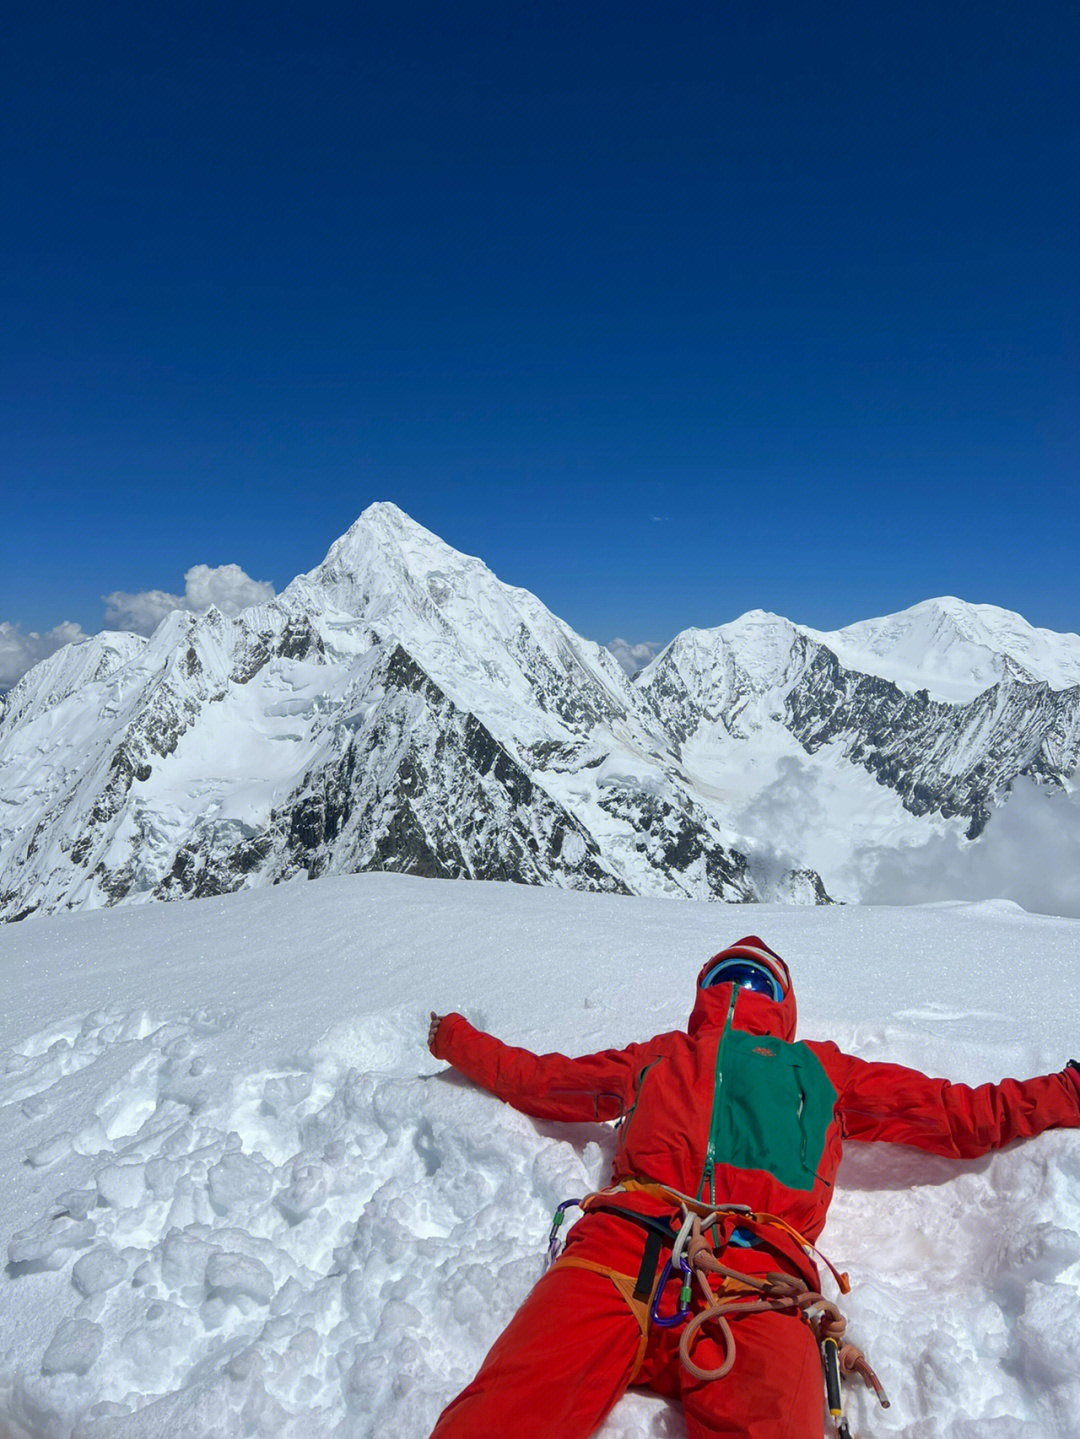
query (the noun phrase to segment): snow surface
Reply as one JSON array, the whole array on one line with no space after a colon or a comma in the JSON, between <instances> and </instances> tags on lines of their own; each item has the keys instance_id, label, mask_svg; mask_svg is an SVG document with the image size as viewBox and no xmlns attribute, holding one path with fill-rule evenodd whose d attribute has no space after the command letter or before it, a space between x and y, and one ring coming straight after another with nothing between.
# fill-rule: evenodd
<instances>
[{"instance_id":1,"label":"snow surface","mask_svg":"<svg viewBox=\"0 0 1080 1439\"><path fill-rule=\"evenodd\" d=\"M553 1205L604 1181L615 1138L608 1126L535 1123L457 1078L425 1050L428 1010L456 1009L513 1043L580 1054L684 1024L701 959L753 927L790 960L797 979L803 1035L971 1082L1059 1069L1076 1047L1078 922L1030 915L1003 901L901 909L738 907L365 874L170 905L54 916L0 929L0 1156L0 1434L9 1439L153 1439L165 1435L424 1436L538 1277ZM967 1165L888 1146L848 1147L822 1249L850 1271L855 1290L843 1306L894 1400L887 1412L857 1392L850 1411L857 1433L925 1439L1074 1439L1080 1432L1080 1131L1057 1131ZM674 1439L686 1431L677 1408L649 1394L629 1394L602 1430L605 1439Z\"/></svg>"}]
</instances>

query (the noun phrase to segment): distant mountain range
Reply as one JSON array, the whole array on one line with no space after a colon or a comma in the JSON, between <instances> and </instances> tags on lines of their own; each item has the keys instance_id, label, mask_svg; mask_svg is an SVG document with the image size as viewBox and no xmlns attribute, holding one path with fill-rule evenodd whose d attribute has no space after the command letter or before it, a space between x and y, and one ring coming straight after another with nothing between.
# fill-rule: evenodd
<instances>
[{"instance_id":1,"label":"distant mountain range","mask_svg":"<svg viewBox=\"0 0 1080 1439\"><path fill-rule=\"evenodd\" d=\"M717 629L684 631L631 680L607 650L579 636L529 592L501 583L480 560L461 555L389 503L370 506L314 570L235 618L174 611L150 638L108 631L58 651L29 671L6 697L0 717L0 917L213 894L300 877L375 869L655 895L813 903L859 898L859 854L869 847L914 845L945 829L979 836L1019 775L1061 788L1080 760L1080 637L1038 630L1008 611L941 598L828 635L757 610Z\"/></svg>"}]
</instances>

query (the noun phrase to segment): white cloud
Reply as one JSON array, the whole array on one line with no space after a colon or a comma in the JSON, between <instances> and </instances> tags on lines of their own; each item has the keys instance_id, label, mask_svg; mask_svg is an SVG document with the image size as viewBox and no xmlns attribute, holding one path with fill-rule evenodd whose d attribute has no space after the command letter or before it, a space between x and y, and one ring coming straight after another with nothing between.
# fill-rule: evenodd
<instances>
[{"instance_id":1,"label":"white cloud","mask_svg":"<svg viewBox=\"0 0 1080 1439\"><path fill-rule=\"evenodd\" d=\"M106 605L104 628L129 631L144 635L150 635L165 616L174 610L186 608L184 598L158 590L153 590L132 594L116 591L102 597Z\"/></svg>"},{"instance_id":2,"label":"white cloud","mask_svg":"<svg viewBox=\"0 0 1080 1439\"><path fill-rule=\"evenodd\" d=\"M26 633L17 625L0 622L0 694L11 687L32 667L64 645L87 638L80 625L66 620L44 634L33 632Z\"/></svg>"},{"instance_id":3,"label":"white cloud","mask_svg":"<svg viewBox=\"0 0 1080 1439\"><path fill-rule=\"evenodd\" d=\"M249 606L274 598L275 590L271 582L253 580L238 565L228 564L214 568L196 564L185 573L185 608L199 612L215 605L226 615L234 615Z\"/></svg>"},{"instance_id":4,"label":"white cloud","mask_svg":"<svg viewBox=\"0 0 1080 1439\"><path fill-rule=\"evenodd\" d=\"M270 582L253 580L236 564L213 567L200 564L192 567L185 573L185 594L180 596L159 590L131 593L116 591L102 597L106 605L105 628L131 630L144 635L150 635L165 616L176 609L202 613L212 605L231 617L248 606L272 599L276 591Z\"/></svg>"},{"instance_id":5,"label":"white cloud","mask_svg":"<svg viewBox=\"0 0 1080 1439\"><path fill-rule=\"evenodd\" d=\"M1005 803L993 810L984 832L976 841L966 841L958 827L930 835L924 842L905 845L868 845L855 851L850 867L846 863L833 891L828 866L822 866L827 890L857 897L862 904L894 905L1008 899L1029 911L1080 918L1080 790L1070 795L1020 779ZM788 870L814 862L807 852L807 838L829 827L828 813L814 768L793 755L780 758L775 779L756 796L752 809L754 838L742 836L737 845L749 858L754 875L767 889Z\"/></svg>"},{"instance_id":6,"label":"white cloud","mask_svg":"<svg viewBox=\"0 0 1080 1439\"><path fill-rule=\"evenodd\" d=\"M605 646L615 656L621 666L628 675L632 675L647 665L661 650L664 645L650 642L633 644L621 638L615 638Z\"/></svg>"},{"instance_id":7,"label":"white cloud","mask_svg":"<svg viewBox=\"0 0 1080 1439\"><path fill-rule=\"evenodd\" d=\"M862 897L865 903L898 904L960 900L1009 899L1030 911L1080 918L1080 790L1070 795L1041 788L1030 780L1020 780L1005 805L992 813L983 835L971 842L955 834L938 835L922 845L897 850L878 848L861 855L866 881Z\"/></svg>"},{"instance_id":8,"label":"white cloud","mask_svg":"<svg viewBox=\"0 0 1080 1439\"><path fill-rule=\"evenodd\" d=\"M781 756L777 763L776 776L756 797L752 807L754 836L741 836L736 845L748 858L752 873L768 898L788 873L807 868L806 836L828 824L827 808L821 797L818 777L813 769L794 756Z\"/></svg>"}]
</instances>

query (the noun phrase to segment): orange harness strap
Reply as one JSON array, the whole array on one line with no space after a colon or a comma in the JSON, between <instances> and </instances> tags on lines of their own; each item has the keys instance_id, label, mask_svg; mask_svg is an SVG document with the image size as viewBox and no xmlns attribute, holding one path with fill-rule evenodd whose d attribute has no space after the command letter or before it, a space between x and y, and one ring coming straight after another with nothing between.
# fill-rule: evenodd
<instances>
[{"instance_id":1,"label":"orange harness strap","mask_svg":"<svg viewBox=\"0 0 1080 1439\"><path fill-rule=\"evenodd\" d=\"M559 1257L552 1268L581 1268L600 1274L610 1279L623 1297L638 1323L641 1332L628 1383L632 1385L640 1371L646 1355L650 1329L651 1306L659 1279L658 1275L648 1300L638 1299L635 1295L637 1280L631 1276L599 1263L570 1256ZM756 1284L739 1280L733 1276L722 1279L715 1292L715 1300L732 1296L757 1296L760 1290ZM711 1315L702 1312L695 1327ZM735 1355L732 1346L731 1359Z\"/></svg>"},{"instance_id":2,"label":"orange harness strap","mask_svg":"<svg viewBox=\"0 0 1080 1439\"><path fill-rule=\"evenodd\" d=\"M751 1226L769 1226L778 1228L789 1235L802 1247L811 1251L819 1258L836 1280L841 1293L845 1295L850 1292L850 1280L846 1272L839 1271L819 1249L782 1218L771 1214L748 1211L744 1213L740 1211L738 1215L739 1222ZM723 1205L713 1205L692 1199L659 1183L630 1178L621 1181L618 1187L627 1192L638 1192L647 1194L671 1204L677 1208L681 1206L702 1218L718 1209L724 1209Z\"/></svg>"},{"instance_id":3,"label":"orange harness strap","mask_svg":"<svg viewBox=\"0 0 1080 1439\"><path fill-rule=\"evenodd\" d=\"M651 1305L659 1279L659 1273L654 1280L652 1292L646 1300L635 1298L637 1278L596 1262L565 1255L556 1261L552 1268L577 1268L589 1270L605 1276L610 1279L623 1297L638 1323L641 1332L635 1357L628 1383L632 1384L640 1370L645 1358L649 1335Z\"/></svg>"}]
</instances>

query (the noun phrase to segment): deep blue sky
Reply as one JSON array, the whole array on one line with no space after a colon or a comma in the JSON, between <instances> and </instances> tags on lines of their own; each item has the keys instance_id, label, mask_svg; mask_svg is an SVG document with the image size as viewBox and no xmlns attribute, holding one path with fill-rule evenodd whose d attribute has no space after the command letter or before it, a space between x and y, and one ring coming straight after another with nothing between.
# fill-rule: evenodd
<instances>
[{"instance_id":1,"label":"deep blue sky","mask_svg":"<svg viewBox=\"0 0 1080 1439\"><path fill-rule=\"evenodd\" d=\"M1080 12L1074 4L818 4L452 3L69 4L16 2L3 47L2 466L0 620L42 630L68 618L97 630L107 590L182 589L185 568L233 562L281 588L375 499L389 499L596 638L664 639L689 624L714 625L756 605L826 628L943 593L1005 605L1052 629L1080 629L1076 567L1080 333Z\"/></svg>"}]
</instances>

